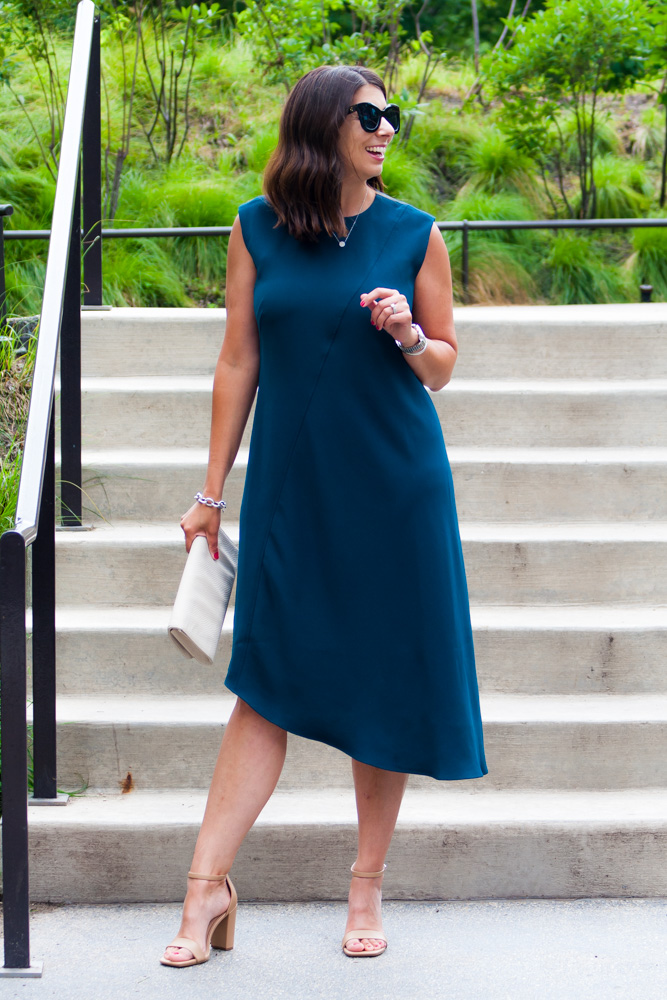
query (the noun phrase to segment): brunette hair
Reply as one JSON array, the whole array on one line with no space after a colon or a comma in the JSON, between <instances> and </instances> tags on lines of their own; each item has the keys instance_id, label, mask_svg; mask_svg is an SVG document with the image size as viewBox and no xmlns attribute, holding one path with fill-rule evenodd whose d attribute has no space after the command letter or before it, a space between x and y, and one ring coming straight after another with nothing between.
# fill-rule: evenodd
<instances>
[{"instance_id":1,"label":"brunette hair","mask_svg":"<svg viewBox=\"0 0 667 1000\"><path fill-rule=\"evenodd\" d=\"M263 185L264 196L279 217L275 227L284 224L291 236L303 241L316 242L323 228L328 235L347 232L340 205L343 170L338 151L339 130L344 122L355 93L364 83L379 87L386 100L386 91L381 78L372 70L362 66L332 66L324 65L311 70L298 80L287 98L280 120L279 141L265 169ZM384 186L380 176L369 178L368 184L383 192Z\"/></svg>"}]
</instances>

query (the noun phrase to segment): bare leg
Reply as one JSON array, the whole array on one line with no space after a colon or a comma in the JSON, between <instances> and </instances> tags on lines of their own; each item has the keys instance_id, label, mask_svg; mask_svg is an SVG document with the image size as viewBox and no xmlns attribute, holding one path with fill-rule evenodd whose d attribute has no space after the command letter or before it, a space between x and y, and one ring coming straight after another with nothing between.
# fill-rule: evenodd
<instances>
[{"instance_id":1,"label":"bare leg","mask_svg":"<svg viewBox=\"0 0 667 1000\"><path fill-rule=\"evenodd\" d=\"M359 827L357 860L354 865L359 871L372 872L381 870L390 844L408 778L407 774L379 769L353 760L352 765L356 797ZM383 878L351 878L348 916L346 931L358 928L373 927L382 928L381 907L381 889ZM373 950L383 945L380 939L351 939L346 946L351 951Z\"/></svg>"},{"instance_id":2,"label":"bare leg","mask_svg":"<svg viewBox=\"0 0 667 1000\"><path fill-rule=\"evenodd\" d=\"M224 874L230 870L239 847L275 788L283 766L286 748L286 732L261 717L242 700L238 698L225 731L210 788L204 817L194 852L191 871L203 874ZM179 936L189 937L204 946L206 931L211 920L226 909L230 896L226 883L189 879ZM165 957L181 961L193 957L189 949L170 947L165 950Z\"/></svg>"}]
</instances>

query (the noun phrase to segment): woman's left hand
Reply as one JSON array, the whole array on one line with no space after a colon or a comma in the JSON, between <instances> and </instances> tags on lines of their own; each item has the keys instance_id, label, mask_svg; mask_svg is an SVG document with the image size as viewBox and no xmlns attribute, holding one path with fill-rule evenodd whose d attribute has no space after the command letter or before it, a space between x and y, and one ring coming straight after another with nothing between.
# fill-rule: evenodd
<instances>
[{"instance_id":1,"label":"woman's left hand","mask_svg":"<svg viewBox=\"0 0 667 1000\"><path fill-rule=\"evenodd\" d=\"M396 289L378 287L369 292L361 295L361 306L371 308L371 323L379 329L383 329L387 332L396 340L414 340L414 335L411 330L412 316L406 297Z\"/></svg>"}]
</instances>

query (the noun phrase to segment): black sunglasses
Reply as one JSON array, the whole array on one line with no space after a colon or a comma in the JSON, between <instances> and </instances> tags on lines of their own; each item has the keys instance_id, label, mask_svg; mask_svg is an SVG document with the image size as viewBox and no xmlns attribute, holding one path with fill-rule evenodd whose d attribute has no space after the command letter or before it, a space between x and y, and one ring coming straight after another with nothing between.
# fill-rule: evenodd
<instances>
[{"instance_id":1,"label":"black sunglasses","mask_svg":"<svg viewBox=\"0 0 667 1000\"><path fill-rule=\"evenodd\" d=\"M400 109L398 105L392 104L387 105L383 110L373 104L368 102L363 102L352 106L348 110L348 114L356 111L362 128L367 132L374 132L378 129L381 119L385 118L397 134L400 129Z\"/></svg>"}]
</instances>

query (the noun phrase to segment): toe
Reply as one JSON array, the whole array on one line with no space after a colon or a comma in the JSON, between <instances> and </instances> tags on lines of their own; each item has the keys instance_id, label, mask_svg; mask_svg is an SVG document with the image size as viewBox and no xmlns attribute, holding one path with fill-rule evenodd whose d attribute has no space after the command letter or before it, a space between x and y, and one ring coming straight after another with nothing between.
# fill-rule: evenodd
<instances>
[{"instance_id":1,"label":"toe","mask_svg":"<svg viewBox=\"0 0 667 1000\"><path fill-rule=\"evenodd\" d=\"M192 952L185 948L178 946L170 946L166 948L164 957L174 961L187 961L194 957Z\"/></svg>"}]
</instances>

